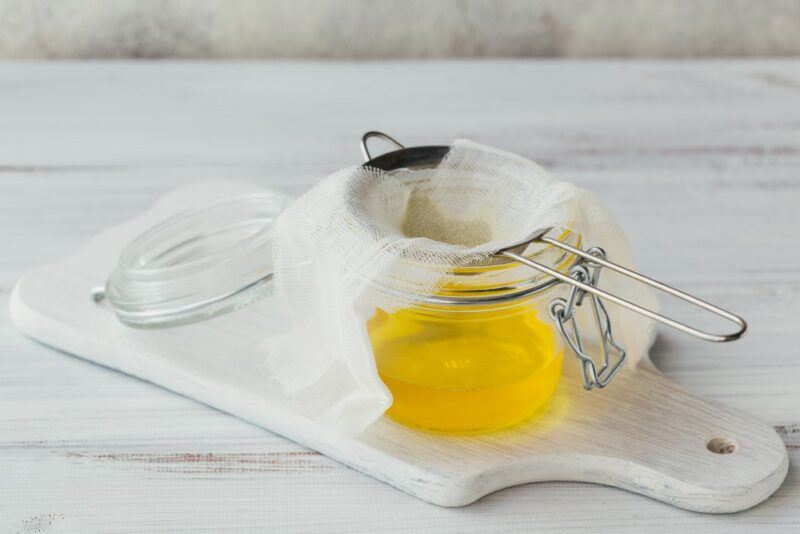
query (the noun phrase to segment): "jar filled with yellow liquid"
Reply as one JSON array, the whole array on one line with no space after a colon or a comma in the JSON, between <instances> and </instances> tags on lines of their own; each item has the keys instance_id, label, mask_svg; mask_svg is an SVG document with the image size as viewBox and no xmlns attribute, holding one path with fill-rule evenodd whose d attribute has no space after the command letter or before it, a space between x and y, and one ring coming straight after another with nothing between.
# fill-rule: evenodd
<instances>
[{"instance_id":1,"label":"jar filled with yellow liquid","mask_svg":"<svg viewBox=\"0 0 800 534\"><path fill-rule=\"evenodd\" d=\"M394 399L386 415L403 424L427 430L456 433L485 432L514 425L544 411L558 384L565 348L579 360L584 389L607 387L626 361L626 351L615 339L604 300L699 338L714 342L736 340L747 330L744 319L686 293L607 260L604 249L594 246L582 250L581 236L567 228L534 228L528 238L507 248L495 251L486 263L448 269L432 293L407 291L400 305L378 306L366 324L378 372ZM664 292L736 324L737 331L727 334L714 334L689 326L598 287L601 268ZM365 166L389 172L437 168L451 149L445 146L405 147L383 132L367 132L361 140ZM491 234L471 243L437 234L436 225L429 225L425 232L403 235L471 246L491 240ZM376 136L396 146L397 150L372 158L366 141ZM594 324L591 338L585 338L580 326ZM455 180L454 194L465 187ZM421 191L427 186L415 179ZM591 304L579 309L585 299Z\"/></svg>"},{"instance_id":2,"label":"jar filled with yellow liquid","mask_svg":"<svg viewBox=\"0 0 800 534\"><path fill-rule=\"evenodd\" d=\"M489 431L510 426L530 418L543 411L553 395L560 378L564 349L562 341L549 316L548 305L557 289L540 276L531 276L531 270L511 261L494 265L459 268L447 275L445 284L433 295L410 299L407 306L389 310L378 308L368 322L367 327L380 377L393 395L393 403L386 415L401 423L427 430L464 433ZM535 255L537 261L546 261L563 270L571 263L566 255L544 250ZM567 233L564 237L574 242L579 238Z\"/></svg>"}]
</instances>

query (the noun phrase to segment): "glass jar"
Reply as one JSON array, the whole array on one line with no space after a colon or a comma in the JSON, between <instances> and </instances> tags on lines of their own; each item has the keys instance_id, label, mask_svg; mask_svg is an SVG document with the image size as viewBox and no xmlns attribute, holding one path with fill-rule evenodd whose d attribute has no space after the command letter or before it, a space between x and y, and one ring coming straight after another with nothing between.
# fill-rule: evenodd
<instances>
[{"instance_id":1,"label":"glass jar","mask_svg":"<svg viewBox=\"0 0 800 534\"><path fill-rule=\"evenodd\" d=\"M740 338L748 326L741 317L606 259L604 250L596 246L582 250L579 236L567 229L536 229L525 241L495 252L500 264L455 269L436 294L408 299L409 306L387 312L378 308L367 326L379 373L395 397L389 415L404 423L428 429L459 432L488 430L511 425L539 411L552 396L559 378L564 342L580 362L584 389L606 387L626 361L626 351L615 339L603 299L706 341L723 342ZM738 326L735 332L724 334L710 333L675 320L597 287L602 267L701 308ZM362 137L361 149L367 166L387 172L437 167L449 152L448 146L405 147L384 132L370 131ZM377 137L394 145L397 150L372 158L367 141ZM578 324L594 323L596 333L590 338L599 357L594 359ZM578 312L584 299L591 303ZM538 273L520 285L532 271ZM496 274L511 275L498 281Z\"/></svg>"},{"instance_id":2,"label":"glass jar","mask_svg":"<svg viewBox=\"0 0 800 534\"><path fill-rule=\"evenodd\" d=\"M403 295L399 307L396 293L389 311L378 306L367 324L379 375L394 397L387 415L404 424L428 430L462 433L489 431L513 425L543 411L554 392L560 378L564 348L562 341L549 316L549 302L562 290L544 276L518 263L509 261L452 269L433 295ZM568 255L552 247L543 247L525 256L566 272L572 264ZM564 230L559 238L579 247L579 236ZM387 283L378 292L389 290Z\"/></svg>"}]
</instances>

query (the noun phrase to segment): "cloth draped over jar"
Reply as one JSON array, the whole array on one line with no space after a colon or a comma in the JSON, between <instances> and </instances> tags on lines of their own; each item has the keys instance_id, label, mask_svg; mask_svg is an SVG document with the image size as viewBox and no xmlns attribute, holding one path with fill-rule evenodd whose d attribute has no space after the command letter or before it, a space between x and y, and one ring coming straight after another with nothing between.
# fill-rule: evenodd
<instances>
[{"instance_id":1,"label":"cloth draped over jar","mask_svg":"<svg viewBox=\"0 0 800 534\"><path fill-rule=\"evenodd\" d=\"M275 221L273 242L274 280L273 302L287 315L289 329L268 339L266 365L298 412L337 433L358 434L380 417L393 401L378 374L365 324L379 307L387 311L413 305L415 297L433 295L455 268L495 261L495 251L522 240L540 228L566 229L579 234L584 249L594 245L602 247L611 261L633 268L630 245L618 224L592 193L556 178L532 160L469 141L455 141L440 164L433 168L385 171L365 166L346 168L328 176L290 205ZM653 343L654 322L611 303L606 302L615 334L628 353L627 366L634 366ZM600 287L651 309L658 308L652 291L612 272L603 272ZM587 325L594 324L585 305L578 316ZM532 269L529 276L542 276Z\"/></svg>"}]
</instances>

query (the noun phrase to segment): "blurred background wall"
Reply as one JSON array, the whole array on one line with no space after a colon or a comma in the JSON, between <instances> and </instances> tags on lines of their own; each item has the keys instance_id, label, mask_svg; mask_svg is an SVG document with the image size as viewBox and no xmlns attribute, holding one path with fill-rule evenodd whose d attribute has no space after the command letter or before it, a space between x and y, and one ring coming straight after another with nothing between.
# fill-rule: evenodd
<instances>
[{"instance_id":1,"label":"blurred background wall","mask_svg":"<svg viewBox=\"0 0 800 534\"><path fill-rule=\"evenodd\" d=\"M0 0L0 58L358 58L501 57L539 56L550 57L645 57L776 56L800 54L800 0L292 0Z\"/></svg>"}]
</instances>

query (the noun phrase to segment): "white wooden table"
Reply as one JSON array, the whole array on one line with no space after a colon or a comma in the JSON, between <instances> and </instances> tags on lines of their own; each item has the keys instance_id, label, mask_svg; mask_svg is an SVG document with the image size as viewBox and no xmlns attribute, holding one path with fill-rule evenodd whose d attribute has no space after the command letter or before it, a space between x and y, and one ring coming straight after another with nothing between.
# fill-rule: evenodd
<instances>
[{"instance_id":1,"label":"white wooden table","mask_svg":"<svg viewBox=\"0 0 800 534\"><path fill-rule=\"evenodd\" d=\"M800 529L800 326L800 61L609 62L502 61L458 63L78 63L0 64L0 299L0 532L403 531L463 532L561 530L751 532L755 529L794 532ZM382 128L408 144L437 144L462 136L534 157L562 177L595 191L626 227L641 269L745 315L752 328L746 339L727 345L711 345L663 329L651 357L668 376L697 394L752 414L775 426L785 440L793 462L786 483L770 500L746 512L723 517L695 514L616 489L576 483L533 484L500 491L466 508L448 509L426 504L271 433L157 387L47 348L21 336L8 321L7 300L15 279L27 269L71 254L95 232L133 217L169 188L205 178L241 178L298 194L326 174L360 160L356 140L364 130ZM682 311L665 301L666 312Z\"/></svg>"}]
</instances>

